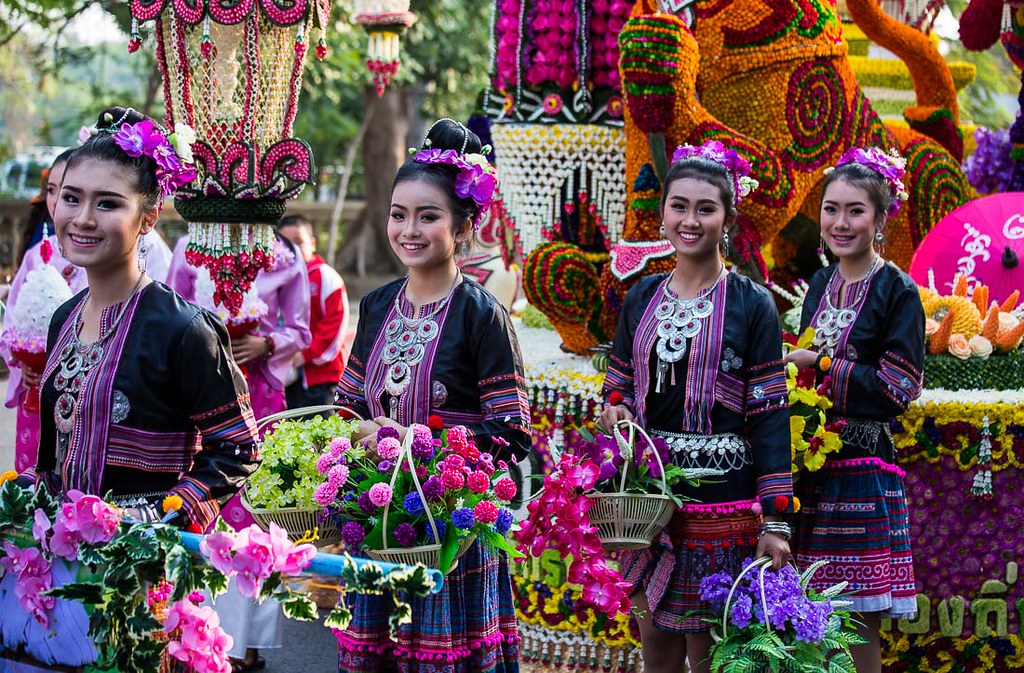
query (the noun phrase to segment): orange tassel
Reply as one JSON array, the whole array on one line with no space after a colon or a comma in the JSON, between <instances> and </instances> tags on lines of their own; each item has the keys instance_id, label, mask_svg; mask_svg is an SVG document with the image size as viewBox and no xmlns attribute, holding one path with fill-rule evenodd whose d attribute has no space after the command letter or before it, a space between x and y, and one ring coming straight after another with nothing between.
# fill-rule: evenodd
<instances>
[{"instance_id":1,"label":"orange tassel","mask_svg":"<svg viewBox=\"0 0 1024 673\"><path fill-rule=\"evenodd\" d=\"M1020 296L1020 290L1014 290L1004 301L1000 307L1001 312L1011 312L1016 306Z\"/></svg>"},{"instance_id":2,"label":"orange tassel","mask_svg":"<svg viewBox=\"0 0 1024 673\"><path fill-rule=\"evenodd\" d=\"M996 302L992 302L992 304L985 319L981 335L994 345L998 336L999 326L999 316L1000 312L999 307Z\"/></svg>"},{"instance_id":3,"label":"orange tassel","mask_svg":"<svg viewBox=\"0 0 1024 673\"><path fill-rule=\"evenodd\" d=\"M946 315L936 333L932 335L928 344L928 352L934 355L938 355L947 352L949 340L951 336L954 323L954 311L950 310Z\"/></svg>"},{"instance_id":4,"label":"orange tassel","mask_svg":"<svg viewBox=\"0 0 1024 673\"><path fill-rule=\"evenodd\" d=\"M1024 321L1020 321L1014 328L1005 331L998 336L996 346L1001 352L1008 352L1014 350L1024 336Z\"/></svg>"},{"instance_id":5,"label":"orange tassel","mask_svg":"<svg viewBox=\"0 0 1024 673\"><path fill-rule=\"evenodd\" d=\"M974 291L972 298L981 315L985 315L989 302L989 288L985 285L976 285Z\"/></svg>"},{"instance_id":6,"label":"orange tassel","mask_svg":"<svg viewBox=\"0 0 1024 673\"><path fill-rule=\"evenodd\" d=\"M968 281L966 275L958 275L955 280L953 291L954 296L966 297L967 293Z\"/></svg>"}]
</instances>

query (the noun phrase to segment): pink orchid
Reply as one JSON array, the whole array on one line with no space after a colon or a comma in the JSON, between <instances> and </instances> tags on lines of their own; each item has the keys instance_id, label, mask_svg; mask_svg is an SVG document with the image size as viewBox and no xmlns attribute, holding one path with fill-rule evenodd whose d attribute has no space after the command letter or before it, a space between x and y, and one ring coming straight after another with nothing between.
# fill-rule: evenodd
<instances>
[{"instance_id":1,"label":"pink orchid","mask_svg":"<svg viewBox=\"0 0 1024 673\"><path fill-rule=\"evenodd\" d=\"M316 553L316 549L314 545L308 543L297 545L290 540L286 531L272 522L270 528L270 536L274 559L274 571L289 575L294 575L299 573L307 567Z\"/></svg>"},{"instance_id":2,"label":"pink orchid","mask_svg":"<svg viewBox=\"0 0 1024 673\"><path fill-rule=\"evenodd\" d=\"M234 538L231 534L224 532L215 532L204 537L200 543L200 551L208 560L211 566L223 574L228 575L233 571L232 562L232 550L234 543Z\"/></svg>"},{"instance_id":3,"label":"pink orchid","mask_svg":"<svg viewBox=\"0 0 1024 673\"><path fill-rule=\"evenodd\" d=\"M220 627L218 614L210 607L198 607L188 601L179 601L170 606L164 625L164 633L180 632L180 637L169 642L167 648L168 654L199 673L229 673L231 668L227 652L233 647L233 639Z\"/></svg>"},{"instance_id":4,"label":"pink orchid","mask_svg":"<svg viewBox=\"0 0 1024 673\"><path fill-rule=\"evenodd\" d=\"M247 553L238 552L234 558L232 567L236 575L237 587L240 595L246 598L253 599L259 595L262 589L264 581L269 575L261 560Z\"/></svg>"},{"instance_id":5,"label":"pink orchid","mask_svg":"<svg viewBox=\"0 0 1024 673\"><path fill-rule=\"evenodd\" d=\"M273 572L274 558L271 535L253 523L247 528L239 531L235 539L234 549L235 553L233 564L237 568L241 563L247 568L253 567L248 561L240 562L239 558L251 559L257 563L259 568L259 574L264 578Z\"/></svg>"},{"instance_id":6,"label":"pink orchid","mask_svg":"<svg viewBox=\"0 0 1024 673\"><path fill-rule=\"evenodd\" d=\"M39 624L45 628L49 628L49 617L48 612L54 608L55 604L54 596L41 595L52 588L52 579L48 570L45 576L28 575L19 577L15 585L15 594L21 607L33 616Z\"/></svg>"},{"instance_id":7,"label":"pink orchid","mask_svg":"<svg viewBox=\"0 0 1024 673\"><path fill-rule=\"evenodd\" d=\"M34 539L38 542L44 551L49 551L48 533L52 530L52 525L44 510L40 508L36 508L34 515L33 534Z\"/></svg>"},{"instance_id":8,"label":"pink orchid","mask_svg":"<svg viewBox=\"0 0 1024 673\"><path fill-rule=\"evenodd\" d=\"M120 515L116 509L98 497L89 495L81 498L76 502L78 531L83 541L89 544L107 543L116 534L120 521Z\"/></svg>"},{"instance_id":9,"label":"pink orchid","mask_svg":"<svg viewBox=\"0 0 1024 673\"><path fill-rule=\"evenodd\" d=\"M80 539L76 531L72 531L67 528L66 520L59 518L52 528L52 535L49 541L49 551L55 555L70 561L78 560L78 548Z\"/></svg>"},{"instance_id":10,"label":"pink orchid","mask_svg":"<svg viewBox=\"0 0 1024 673\"><path fill-rule=\"evenodd\" d=\"M592 578L582 584L582 594L583 600L593 605L607 614L622 613L627 613L629 609L628 593L632 587L626 582L608 583L598 579Z\"/></svg>"}]
</instances>

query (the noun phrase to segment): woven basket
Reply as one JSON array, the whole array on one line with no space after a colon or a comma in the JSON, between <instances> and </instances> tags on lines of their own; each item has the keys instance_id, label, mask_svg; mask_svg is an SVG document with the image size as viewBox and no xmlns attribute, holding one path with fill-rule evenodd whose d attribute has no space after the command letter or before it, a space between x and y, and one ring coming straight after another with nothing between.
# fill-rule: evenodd
<instances>
[{"instance_id":1,"label":"woven basket","mask_svg":"<svg viewBox=\"0 0 1024 673\"><path fill-rule=\"evenodd\" d=\"M668 523L676 509L676 505L669 496L664 467L659 454L653 447L653 442L644 430L630 420L619 423L629 428L629 440L625 440L617 431L613 433L622 454L624 461L618 492L610 493L593 492L586 495L594 503L589 513L591 524L598 528L598 534L605 550L636 550L649 547L651 542ZM637 494L625 492L626 478L631 465L638 431L647 441L647 445L654 454L661 471L661 494Z\"/></svg>"},{"instance_id":2,"label":"woven basket","mask_svg":"<svg viewBox=\"0 0 1024 673\"><path fill-rule=\"evenodd\" d=\"M321 516L322 508L296 508L266 509L253 506L248 498L244 485L239 498L244 509L250 513L258 525L265 530L269 530L270 523L274 523L286 531L289 537L293 541L308 537L315 528L319 535L313 544L319 547L329 546L341 541L340 529L332 519ZM257 429L261 430L265 427L277 421L317 414L329 411L345 411L352 417L362 421L360 416L346 407L331 405L321 405L284 411L264 418L257 422Z\"/></svg>"},{"instance_id":3,"label":"woven basket","mask_svg":"<svg viewBox=\"0 0 1024 673\"><path fill-rule=\"evenodd\" d=\"M388 517L390 506L390 501L385 505L381 520L383 545L383 549L366 549L365 553L371 558L392 563L413 565L420 562L430 568L438 568L440 561L441 543L404 548L388 548ZM411 426L406 433L400 452L394 463L390 482L390 486L393 491L403 460L407 462L411 478L422 503L428 520L428 526L432 530L434 540L440 540L439 532L423 492L412 457L411 447L414 436ZM469 535L460 543L451 566L445 573L449 573L457 567L459 558L466 552L475 540L476 535Z\"/></svg>"}]
</instances>

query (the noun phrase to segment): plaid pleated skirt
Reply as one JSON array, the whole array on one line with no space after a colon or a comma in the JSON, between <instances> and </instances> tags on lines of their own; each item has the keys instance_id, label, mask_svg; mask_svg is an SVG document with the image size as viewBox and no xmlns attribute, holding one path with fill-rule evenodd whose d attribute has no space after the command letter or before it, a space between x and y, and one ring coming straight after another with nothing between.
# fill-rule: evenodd
<instances>
[{"instance_id":1,"label":"plaid pleated skirt","mask_svg":"<svg viewBox=\"0 0 1024 673\"><path fill-rule=\"evenodd\" d=\"M797 483L797 492L802 504L798 519L795 542L795 557L801 570L822 559L830 562L815 574L810 586L819 591L843 581L849 582L844 597L852 601L851 610L864 613L882 613L883 617L912 619L917 613L914 571L910 545L909 516L902 469L877 457L867 457L845 460L827 460L820 470L803 475Z\"/></svg>"},{"instance_id":2,"label":"plaid pleated skirt","mask_svg":"<svg viewBox=\"0 0 1024 673\"><path fill-rule=\"evenodd\" d=\"M353 618L347 630L335 632L339 643L339 673L367 673L385 671L400 673L518 673L519 641L507 554L487 550L477 540L459 560L458 567L446 576L441 592L424 598L411 600L412 622L401 626L396 643L389 638L388 618L394 605L392 596L361 595L348 598Z\"/></svg>"},{"instance_id":3,"label":"plaid pleated skirt","mask_svg":"<svg viewBox=\"0 0 1024 673\"><path fill-rule=\"evenodd\" d=\"M718 572L728 572L734 576L742 570L744 560L753 557L757 544L757 532L761 518L750 510L753 500L733 503L686 505L675 513L668 525L647 549L624 553L622 560L624 580L632 584L635 592L643 590L647 598L654 625L661 630L677 633L698 633L710 630L710 625L704 618L712 616L708 604L700 599L700 583L705 577Z\"/></svg>"}]
</instances>

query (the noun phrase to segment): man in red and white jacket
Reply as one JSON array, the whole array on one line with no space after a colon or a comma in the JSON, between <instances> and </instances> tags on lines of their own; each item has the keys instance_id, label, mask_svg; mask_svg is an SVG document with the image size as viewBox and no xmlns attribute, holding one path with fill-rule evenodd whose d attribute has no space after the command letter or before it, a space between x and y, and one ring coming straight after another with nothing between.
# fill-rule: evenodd
<instances>
[{"instance_id":1,"label":"man in red and white jacket","mask_svg":"<svg viewBox=\"0 0 1024 673\"><path fill-rule=\"evenodd\" d=\"M315 252L315 239L311 222L300 214L283 217L277 227L279 232L294 244L306 262L310 292L310 326L312 341L309 346L295 356L292 366L299 370L299 378L285 389L289 409L333 403L335 390L349 355L346 341L347 321L349 308L346 289L341 276Z\"/></svg>"}]
</instances>

